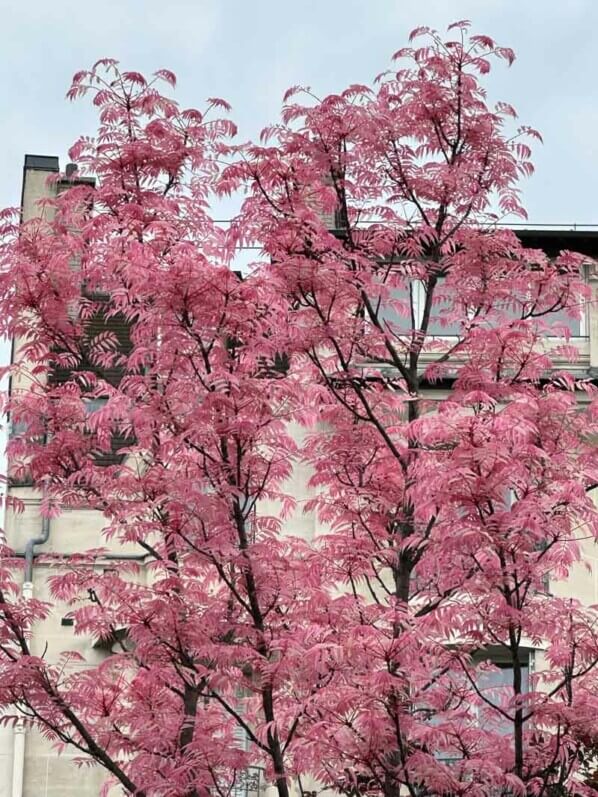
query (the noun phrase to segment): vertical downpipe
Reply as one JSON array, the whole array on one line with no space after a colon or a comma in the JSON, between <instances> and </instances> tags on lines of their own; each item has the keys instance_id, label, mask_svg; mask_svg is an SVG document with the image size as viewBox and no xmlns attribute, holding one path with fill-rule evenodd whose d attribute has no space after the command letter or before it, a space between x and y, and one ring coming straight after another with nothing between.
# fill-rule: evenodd
<instances>
[{"instance_id":1,"label":"vertical downpipe","mask_svg":"<svg viewBox=\"0 0 598 797\"><path fill-rule=\"evenodd\" d=\"M13 757L12 780L12 788L11 797L22 797L23 792L25 757L26 730L24 721L20 718L14 726L13 735ZM22 588L22 595L24 600L30 600L33 594L33 585L31 581L24 581Z\"/></svg>"},{"instance_id":2,"label":"vertical downpipe","mask_svg":"<svg viewBox=\"0 0 598 797\"><path fill-rule=\"evenodd\" d=\"M12 797L23 797L23 789L25 760L26 730L24 720L18 720L14 728L13 737L13 756ZM25 565L24 580L22 588L22 596L24 600L30 600L33 596L33 571L34 547L48 541L50 532L50 522L48 517L42 517L41 535L32 538L27 542L25 552Z\"/></svg>"},{"instance_id":3,"label":"vertical downpipe","mask_svg":"<svg viewBox=\"0 0 598 797\"><path fill-rule=\"evenodd\" d=\"M12 782L12 797L22 797L23 793L24 770L25 756L25 726L23 720L18 720L14 728L13 737L13 759Z\"/></svg>"}]
</instances>

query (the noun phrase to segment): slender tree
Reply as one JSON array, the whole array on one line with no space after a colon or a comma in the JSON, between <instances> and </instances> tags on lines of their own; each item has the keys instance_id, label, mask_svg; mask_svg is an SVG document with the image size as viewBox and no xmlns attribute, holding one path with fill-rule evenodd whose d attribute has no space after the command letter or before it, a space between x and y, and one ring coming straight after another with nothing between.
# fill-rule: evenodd
<instances>
[{"instance_id":1,"label":"slender tree","mask_svg":"<svg viewBox=\"0 0 598 797\"><path fill-rule=\"evenodd\" d=\"M88 507L104 515L106 543L114 553L131 544L146 555L144 565L119 560L101 574L92 566L102 550L89 551L58 565L49 582L54 600L71 603L76 633L105 641L115 652L97 667L71 653L34 655L29 642L37 621L52 611L52 606L21 597L15 579L16 562L5 552L0 609L0 704L40 728L56 743L73 747L102 766L129 794L193 796L241 789L252 767L262 769L282 797L288 795L290 747L301 716L301 700L289 690L289 673L296 665L319 571L301 540L280 534L282 518L293 506L283 489L295 447L287 432L288 396L271 331L277 307L260 275L243 279L228 266L227 243L210 216L208 202L218 179L220 150L235 128L229 121L211 116L227 104L212 98L205 111L183 110L157 90L160 82L175 83L171 73L160 71L151 82L106 60L75 76L69 97L91 94L101 116L98 137L81 139L69 153L93 180L79 181L45 205L41 218L13 228L7 215L1 282L4 333L18 341L12 375L25 374L26 388L12 390L8 407L16 431L8 447L13 480L28 475L43 492L42 514L52 518L66 508Z\"/></svg>"},{"instance_id":2,"label":"slender tree","mask_svg":"<svg viewBox=\"0 0 598 797\"><path fill-rule=\"evenodd\" d=\"M597 484L594 386L553 370L557 358L576 359L567 327L589 295L582 279L583 258L567 251L554 258L524 247L513 233L496 225L506 215L525 217L517 185L531 171L529 139L540 136L526 125L510 130L516 113L506 102L489 107L481 81L494 60L513 61L513 53L485 36L470 35L467 21L451 25L448 41L424 27L410 38L424 41L395 53L398 66L378 77L375 88L358 85L322 99L297 86L286 94L281 122L263 131L262 144L250 146L224 176L227 186L245 185L249 193L238 221L239 240L261 240L271 260L268 279L287 300L288 318L280 332L302 390L296 394L312 428L302 454L313 468L314 503L324 528L318 551L327 580L339 588L331 631L338 646L304 675L329 671L330 683L315 696L302 737L320 781L347 794L380 793L388 797L447 794L570 794L584 791L576 783L583 735L594 725L598 627L591 609L552 594L549 585L567 576L580 555L580 540L597 535L597 514L590 493Z\"/></svg>"}]
</instances>

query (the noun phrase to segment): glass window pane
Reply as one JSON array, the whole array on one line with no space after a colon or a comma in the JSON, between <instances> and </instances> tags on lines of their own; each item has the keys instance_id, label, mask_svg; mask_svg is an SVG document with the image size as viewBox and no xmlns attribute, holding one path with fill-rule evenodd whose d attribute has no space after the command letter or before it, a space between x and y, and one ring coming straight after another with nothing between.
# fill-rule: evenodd
<instances>
[{"instance_id":1,"label":"glass window pane","mask_svg":"<svg viewBox=\"0 0 598 797\"><path fill-rule=\"evenodd\" d=\"M416 322L418 324L417 301L417 283L413 281L410 288L408 285L391 289L389 300L381 304L379 315L380 319L389 326L390 330L395 334L410 334L413 326L412 321L412 306Z\"/></svg>"},{"instance_id":2,"label":"glass window pane","mask_svg":"<svg viewBox=\"0 0 598 797\"><path fill-rule=\"evenodd\" d=\"M494 704L512 713L512 709L507 708L513 696L513 667L499 664L495 670L480 673L477 680L478 687L485 698ZM487 705L483 704L479 707L478 722L482 729L506 735L513 733L513 723ZM529 669L527 664L522 664L522 693L526 694L529 690Z\"/></svg>"},{"instance_id":3,"label":"glass window pane","mask_svg":"<svg viewBox=\"0 0 598 797\"><path fill-rule=\"evenodd\" d=\"M454 303L451 295L453 291L451 288L446 286L444 278L439 278L435 286L433 292L433 301L429 324L428 325L428 334L436 336L457 336L461 334L462 324L460 320L452 320L449 322L447 317L454 314ZM424 284L422 292L422 314L426 296L426 287Z\"/></svg>"},{"instance_id":4,"label":"glass window pane","mask_svg":"<svg viewBox=\"0 0 598 797\"><path fill-rule=\"evenodd\" d=\"M560 328L564 327L569 330L569 334L573 337L580 337L582 334L582 323L580 318L573 318L564 310L560 310L542 317L542 321L552 328L545 333L549 336L554 336L563 337L564 335Z\"/></svg>"}]
</instances>

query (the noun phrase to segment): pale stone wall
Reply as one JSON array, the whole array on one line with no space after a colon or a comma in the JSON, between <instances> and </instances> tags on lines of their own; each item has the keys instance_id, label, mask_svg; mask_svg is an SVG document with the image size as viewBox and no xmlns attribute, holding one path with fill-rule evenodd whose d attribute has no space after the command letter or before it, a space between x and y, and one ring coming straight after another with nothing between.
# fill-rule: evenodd
<instances>
[{"instance_id":1,"label":"pale stone wall","mask_svg":"<svg viewBox=\"0 0 598 797\"><path fill-rule=\"evenodd\" d=\"M47 661L57 661L63 651L70 650L83 654L90 666L98 663L108 654L103 649L93 647L94 640L75 635L73 626L62 625L61 621L68 613L69 607L54 601L49 593L48 576L55 572L60 565L43 563L43 553L67 555L91 548L117 548L104 541L101 533L105 524L102 515L96 511L83 509L63 510L61 517L50 520L50 535L47 543L36 547L36 552L41 558L33 563L33 595L41 600L54 602L56 608L49 617L35 626L31 643L32 652L38 655L45 651ZM68 750L58 755L56 749L37 731L26 731L23 797L97 797L107 776L101 768L76 765L77 755ZM41 529L40 492L29 486L10 487L10 494L24 503L23 512L6 511L4 530L8 545L22 555L29 539L39 535ZM23 221L44 215L48 210L39 205L39 200L55 196L59 186L47 181L53 170L34 168L24 171L23 202ZM12 797L13 756L14 740L13 730L0 728L0 797ZM27 390L32 382L25 371L12 381L12 390ZM93 566L98 568L115 566L113 561L97 560ZM119 553L134 553L135 547L118 548ZM15 359L18 359L20 340L15 342ZM22 570L16 579L22 583L23 575Z\"/></svg>"},{"instance_id":2,"label":"pale stone wall","mask_svg":"<svg viewBox=\"0 0 598 797\"><path fill-rule=\"evenodd\" d=\"M106 776L100 768L77 767L70 752L58 756L49 743L37 733L27 732L23 797L96 797ZM37 553L68 554L106 545L101 534L104 522L100 514L89 509L65 510L60 517L50 522L50 535L47 544L37 547ZM47 659L56 660L62 650L76 650L83 654L91 665L107 654L92 647L92 640L75 636L73 627L61 625L61 619L68 613L68 607L57 605L50 618L34 627L33 653L41 653L47 643ZM40 494L31 487L15 487L10 492L23 501L26 509L20 514L8 513L5 528L8 544L19 552L23 552L28 539L39 534L41 523L39 508ZM585 603L598 603L598 547L587 541L584 545L584 563L575 566L567 582L550 584L556 594L575 596ZM297 465L287 486L287 491L297 499L297 508L284 524L288 533L312 539L317 531L316 518L303 512L305 502L313 495L308 483L310 471L306 465ZM38 200L56 193L56 186L47 186L48 171L30 169L24 174L23 215L25 221L40 214ZM11 796L13 730L0 727L0 797ZM581 353L574 370L598 369L598 312L591 313L589 340L575 341ZM43 600L50 598L47 585L48 565L37 562L34 567L33 584L34 595ZM277 504L264 502L257 511L277 514ZM13 389L27 389L28 383L26 374L13 382ZM536 668L543 667L542 654L539 650L536 657ZM292 428L292 432L300 441L303 431L297 426ZM305 784L306 789L316 789L318 785L310 781ZM100 567L110 564L99 560L95 566ZM125 551L131 554L136 549L132 546Z\"/></svg>"}]
</instances>

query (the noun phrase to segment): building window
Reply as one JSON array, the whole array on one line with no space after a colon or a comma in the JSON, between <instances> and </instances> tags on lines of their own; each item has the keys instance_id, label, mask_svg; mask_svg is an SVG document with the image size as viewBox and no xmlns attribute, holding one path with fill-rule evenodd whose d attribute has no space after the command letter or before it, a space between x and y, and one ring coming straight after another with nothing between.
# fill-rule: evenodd
<instances>
[{"instance_id":1,"label":"building window","mask_svg":"<svg viewBox=\"0 0 598 797\"><path fill-rule=\"evenodd\" d=\"M426 285L423 281L413 279L408 286L391 290L392 299L380 308L379 318L390 325L396 334L409 335L413 327L412 314L416 330L421 327L426 300ZM435 285L432 309L428 325L427 334L434 337L454 338L459 336L462 330L462 321L449 318L453 314L449 291L443 284L445 279L441 277ZM563 309L542 316L542 320L551 327L544 333L548 337L564 338L566 329L571 338L583 338L588 336L587 307L584 307L580 318L573 318ZM503 308L506 315L514 320L521 317L521 312L507 307Z\"/></svg>"},{"instance_id":2,"label":"building window","mask_svg":"<svg viewBox=\"0 0 598 797\"><path fill-rule=\"evenodd\" d=\"M514 671L513 662L500 652L490 652L479 655L479 661L490 664L492 668L480 670L476 678L477 688L485 700L511 714L514 710L508 707L514 695L513 686ZM513 733L513 723L485 702L481 701L477 708L478 722L481 729L507 736ZM530 651L524 650L521 655L520 662L522 682L521 692L526 695L529 691Z\"/></svg>"}]
</instances>

